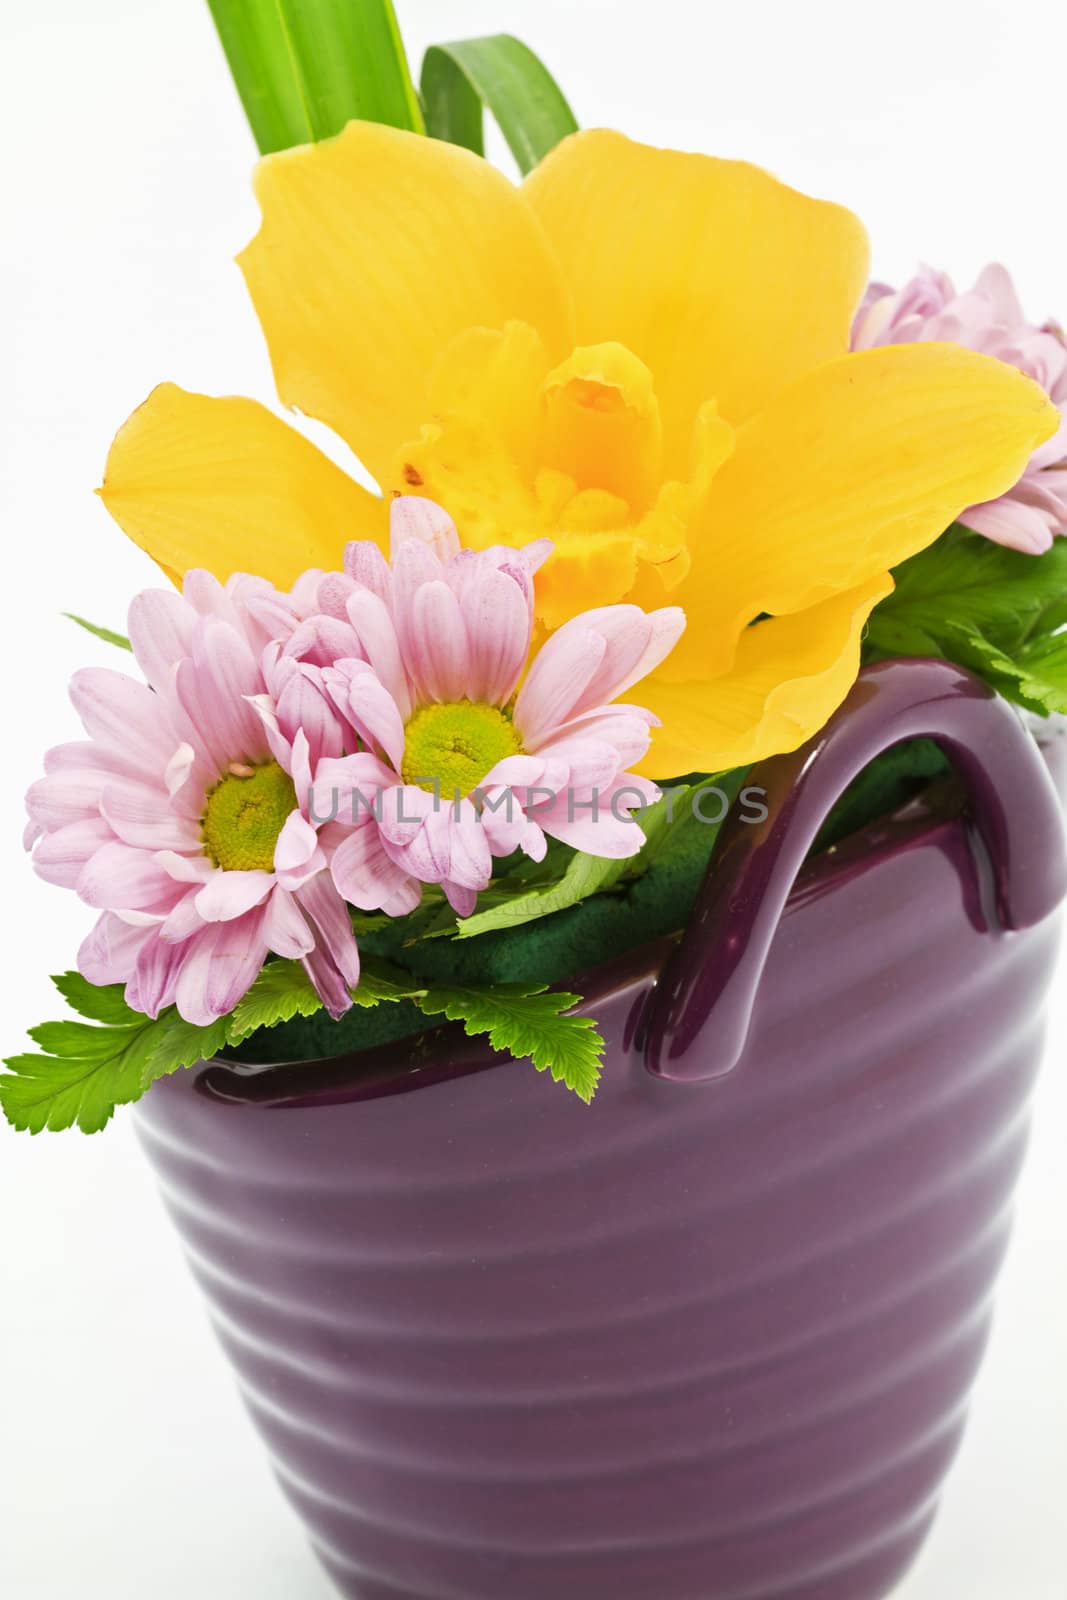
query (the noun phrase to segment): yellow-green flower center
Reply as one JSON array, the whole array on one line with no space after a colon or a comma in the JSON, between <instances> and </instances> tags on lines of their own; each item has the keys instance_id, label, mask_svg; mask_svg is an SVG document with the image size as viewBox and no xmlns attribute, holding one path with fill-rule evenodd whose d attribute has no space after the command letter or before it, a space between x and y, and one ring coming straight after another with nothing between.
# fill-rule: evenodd
<instances>
[{"instance_id":1,"label":"yellow-green flower center","mask_svg":"<svg viewBox=\"0 0 1067 1600\"><path fill-rule=\"evenodd\" d=\"M428 705L418 710L406 726L406 743L401 772L405 782L449 798L470 793L498 761L521 751L521 743L511 718L497 707L465 700L457 703Z\"/></svg>"},{"instance_id":2,"label":"yellow-green flower center","mask_svg":"<svg viewBox=\"0 0 1067 1600\"><path fill-rule=\"evenodd\" d=\"M276 761L250 768L233 767L210 792L202 824L202 836L206 853L215 865L225 870L273 870L276 842L288 817L298 805L293 781Z\"/></svg>"}]
</instances>

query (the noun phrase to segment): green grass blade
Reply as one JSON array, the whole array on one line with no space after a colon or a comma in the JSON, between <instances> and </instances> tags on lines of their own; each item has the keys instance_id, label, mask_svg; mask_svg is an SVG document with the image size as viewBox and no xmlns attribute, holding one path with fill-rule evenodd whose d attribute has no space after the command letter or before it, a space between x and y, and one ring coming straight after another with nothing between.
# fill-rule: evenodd
<instances>
[{"instance_id":1,"label":"green grass blade","mask_svg":"<svg viewBox=\"0 0 1067 1600\"><path fill-rule=\"evenodd\" d=\"M540 59L518 39L507 35L497 35L430 47L424 58L420 81L428 131L432 136L484 154L483 107L494 116L524 176L534 168L562 139L577 131L578 123L562 91Z\"/></svg>"},{"instance_id":2,"label":"green grass blade","mask_svg":"<svg viewBox=\"0 0 1067 1600\"><path fill-rule=\"evenodd\" d=\"M408 67L392 0L208 0L230 68L260 151L264 154L335 135L354 117L421 133L425 131L419 102Z\"/></svg>"}]
</instances>

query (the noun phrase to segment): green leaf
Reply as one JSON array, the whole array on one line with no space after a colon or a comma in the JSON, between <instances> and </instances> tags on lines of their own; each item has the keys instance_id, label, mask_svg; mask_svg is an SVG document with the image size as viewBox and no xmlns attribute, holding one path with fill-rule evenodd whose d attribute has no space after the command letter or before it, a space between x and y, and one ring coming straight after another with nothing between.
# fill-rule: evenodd
<instances>
[{"instance_id":1,"label":"green leaf","mask_svg":"<svg viewBox=\"0 0 1067 1600\"><path fill-rule=\"evenodd\" d=\"M944 624L969 628L997 640L1002 645L1017 644L1042 627L1042 618L1051 605L1062 605L1067 594L1067 543L1059 540L1046 555L1034 556L1011 550L957 525L895 572L896 590L875 610L875 620L894 619L936 640Z\"/></svg>"},{"instance_id":2,"label":"green leaf","mask_svg":"<svg viewBox=\"0 0 1067 1600\"><path fill-rule=\"evenodd\" d=\"M379 959L363 958L361 962L360 982L351 995L355 1004L364 1008L369 1008L383 1002L417 1001L425 992L411 975Z\"/></svg>"},{"instance_id":3,"label":"green leaf","mask_svg":"<svg viewBox=\"0 0 1067 1600\"><path fill-rule=\"evenodd\" d=\"M185 1021L173 1006L165 1011L144 1032L142 1043L144 1058L142 1069L142 1093L159 1078L213 1057L229 1043L230 1017L224 1017L207 1026L201 1026Z\"/></svg>"},{"instance_id":4,"label":"green leaf","mask_svg":"<svg viewBox=\"0 0 1067 1600\"><path fill-rule=\"evenodd\" d=\"M130 641L127 637L114 631L93 623L76 614L63 612L64 616L91 634L105 642L128 651L132 649Z\"/></svg>"},{"instance_id":5,"label":"green leaf","mask_svg":"<svg viewBox=\"0 0 1067 1600\"><path fill-rule=\"evenodd\" d=\"M545 885L501 899L498 904L455 923L454 936L459 939L467 939L491 932L511 929L567 908L595 893L605 891L619 882L633 866L633 860L610 860L575 851L562 877Z\"/></svg>"},{"instance_id":6,"label":"green leaf","mask_svg":"<svg viewBox=\"0 0 1067 1600\"><path fill-rule=\"evenodd\" d=\"M265 154L336 135L354 117L420 133L424 131L421 109L410 75L392 0L208 0L230 68L260 151Z\"/></svg>"},{"instance_id":7,"label":"green leaf","mask_svg":"<svg viewBox=\"0 0 1067 1600\"><path fill-rule=\"evenodd\" d=\"M566 909L597 893L606 891L646 870L654 842L659 840L668 827L669 798L665 797L636 818L646 838L646 848L636 856L620 860L601 857L578 851L571 852L562 875L524 891L500 895L488 908L454 924L454 937L468 939L492 932L511 929Z\"/></svg>"},{"instance_id":8,"label":"green leaf","mask_svg":"<svg viewBox=\"0 0 1067 1600\"><path fill-rule=\"evenodd\" d=\"M1045 555L1033 556L1010 550L958 526L951 528L941 539L895 571L896 589L873 613L865 642L866 658L900 655L927 655L952 660L982 677L1007 698L1042 715L1064 708L1063 648L1054 631L1067 621L1067 541L1059 539Z\"/></svg>"},{"instance_id":9,"label":"green leaf","mask_svg":"<svg viewBox=\"0 0 1067 1600\"><path fill-rule=\"evenodd\" d=\"M103 1130L117 1106L137 1100L155 1079L214 1054L227 1042L228 1018L203 1029L183 1021L172 1007L154 1021L126 1006L120 985L95 990L76 974L65 974L53 980L74 1007L98 1022L59 1021L42 1024L29 1032L41 1052L16 1055L5 1062L9 1073L0 1076L0 1109L15 1128L33 1134L78 1126L86 1134Z\"/></svg>"},{"instance_id":10,"label":"green leaf","mask_svg":"<svg viewBox=\"0 0 1067 1600\"><path fill-rule=\"evenodd\" d=\"M130 1023L138 1014L132 1012L125 1000L123 985L97 986L92 984L77 971L70 971L52 977L52 982L71 1008L81 1016L97 1022L119 1024Z\"/></svg>"},{"instance_id":11,"label":"green leaf","mask_svg":"<svg viewBox=\"0 0 1067 1600\"><path fill-rule=\"evenodd\" d=\"M307 1017L315 1014L322 1008L322 1002L301 964L296 961L275 961L266 965L231 1015L228 1042L234 1046L260 1028L268 1028L292 1020L295 1016Z\"/></svg>"},{"instance_id":12,"label":"green leaf","mask_svg":"<svg viewBox=\"0 0 1067 1600\"><path fill-rule=\"evenodd\" d=\"M1067 637L1060 635L1027 641L1012 655L998 649L987 639L964 630L948 630L946 635L952 659L983 677L1006 698L1039 715L1067 711Z\"/></svg>"},{"instance_id":13,"label":"green leaf","mask_svg":"<svg viewBox=\"0 0 1067 1600\"><path fill-rule=\"evenodd\" d=\"M1067 713L1067 633L1058 633L1053 635L1029 639L1018 654L1018 663L1026 672L1030 683L1039 685L1052 710L1061 713Z\"/></svg>"},{"instance_id":14,"label":"green leaf","mask_svg":"<svg viewBox=\"0 0 1067 1600\"><path fill-rule=\"evenodd\" d=\"M582 1000L577 995L547 991L547 987L511 984L484 990L461 987L436 986L413 998L426 1014L444 1013L450 1020L462 1022L468 1036L487 1035L491 1046L520 1060L530 1059L538 1071L549 1071L555 1082L562 1082L588 1104L593 1098L599 1081L604 1043L593 1018L566 1014Z\"/></svg>"},{"instance_id":15,"label":"green leaf","mask_svg":"<svg viewBox=\"0 0 1067 1600\"><path fill-rule=\"evenodd\" d=\"M559 86L538 57L518 39L502 34L434 46L427 51L422 65L421 88L429 135L484 155L484 107L494 116L523 175L529 173L558 143L578 129L578 123Z\"/></svg>"},{"instance_id":16,"label":"green leaf","mask_svg":"<svg viewBox=\"0 0 1067 1600\"><path fill-rule=\"evenodd\" d=\"M578 995L548 991L547 985L507 984L484 988L435 984L421 988L410 976L379 961L365 961L354 1000L363 1005L410 1000L427 1016L444 1014L449 1020L462 1022L469 1037L485 1033L492 1047L521 1060L530 1059L538 1071L549 1071L554 1081L563 1083L587 1103L593 1098L599 1079L604 1043L593 1018L569 1015L572 1008L582 1002Z\"/></svg>"}]
</instances>

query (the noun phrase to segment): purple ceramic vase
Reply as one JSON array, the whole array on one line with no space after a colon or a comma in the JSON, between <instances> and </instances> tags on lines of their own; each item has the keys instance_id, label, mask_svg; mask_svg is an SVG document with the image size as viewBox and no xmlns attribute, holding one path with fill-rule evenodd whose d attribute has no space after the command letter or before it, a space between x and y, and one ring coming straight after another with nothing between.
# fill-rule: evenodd
<instances>
[{"instance_id":1,"label":"purple ceramic vase","mask_svg":"<svg viewBox=\"0 0 1067 1600\"><path fill-rule=\"evenodd\" d=\"M882 1600L912 1561L930 1524L986 1341L993 1284L1005 1249L1067 873L1060 811L1047 768L1015 713L947 663L895 662L865 672L847 704L812 746L761 768L771 810L764 825L727 827L685 938L646 947L593 974L582 989L609 1042L603 1085L591 1110L537 1073L442 1029L364 1057L251 1070L213 1062L159 1083L139 1108L139 1127L222 1340L281 1481L342 1593L356 1600ZM847 782L882 748L926 734L950 751L966 789L923 799L803 865L821 821Z\"/></svg>"}]
</instances>

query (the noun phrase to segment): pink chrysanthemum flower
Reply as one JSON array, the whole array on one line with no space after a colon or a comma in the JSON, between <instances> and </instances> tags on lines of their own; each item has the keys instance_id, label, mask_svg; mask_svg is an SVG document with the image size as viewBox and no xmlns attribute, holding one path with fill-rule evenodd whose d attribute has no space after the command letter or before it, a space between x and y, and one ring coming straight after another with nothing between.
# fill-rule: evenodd
<instances>
[{"instance_id":1,"label":"pink chrysanthemum flower","mask_svg":"<svg viewBox=\"0 0 1067 1600\"><path fill-rule=\"evenodd\" d=\"M135 598L129 616L131 643L148 685L116 671L91 669L75 675L70 694L90 738L51 750L44 777L28 791L29 839L40 875L72 889L103 914L78 954L81 973L94 984L125 983L128 1004L152 1017L172 1002L188 1021L203 1025L229 1012L253 982L269 952L302 961L324 1002L336 1016L346 1009L360 969L349 914L332 881L309 805L313 780L340 782L341 719L333 732L309 717L310 734L301 727L284 690L277 708L270 702L259 656L278 630L293 633L315 601L321 573L308 573L289 597L259 579L240 577L223 586L208 574L194 571L185 579L184 594L151 590Z\"/></svg>"},{"instance_id":2,"label":"pink chrysanthemum flower","mask_svg":"<svg viewBox=\"0 0 1067 1600\"><path fill-rule=\"evenodd\" d=\"M654 785L628 770L645 756L656 717L638 707L610 703L662 662L685 628L684 612L674 606L649 614L624 603L588 612L568 622L543 645L525 676L533 629L533 575L552 549L547 539L516 549L461 550L455 529L445 512L426 500L402 499L393 504L391 569L373 544L349 545L343 574L323 580L319 600L338 628L350 630L349 649L320 674L328 692L360 738L358 802L349 813L317 782L315 810L348 825L342 838L330 827L332 875L339 892L355 906L398 914L417 905L423 884L440 884L457 913L467 916L492 875L492 860L520 849L536 860L545 856L548 835L601 857L626 858L641 849L645 838L630 813L658 797ZM324 626L318 619L304 625L304 633Z\"/></svg>"},{"instance_id":3,"label":"pink chrysanthemum flower","mask_svg":"<svg viewBox=\"0 0 1067 1600\"><path fill-rule=\"evenodd\" d=\"M1034 453L1020 481L1001 498L972 507L957 519L974 531L1004 545L1036 555L1049 549L1055 536L1067 534L1067 347L1062 330L1050 323L1040 327L1026 320L1008 272L996 263L983 269L973 289L959 295L948 275L925 268L899 291L881 283L870 285L853 325L852 346L855 350L910 342L949 341L1003 360L1036 380L1061 410L1061 426L1057 433Z\"/></svg>"}]
</instances>

